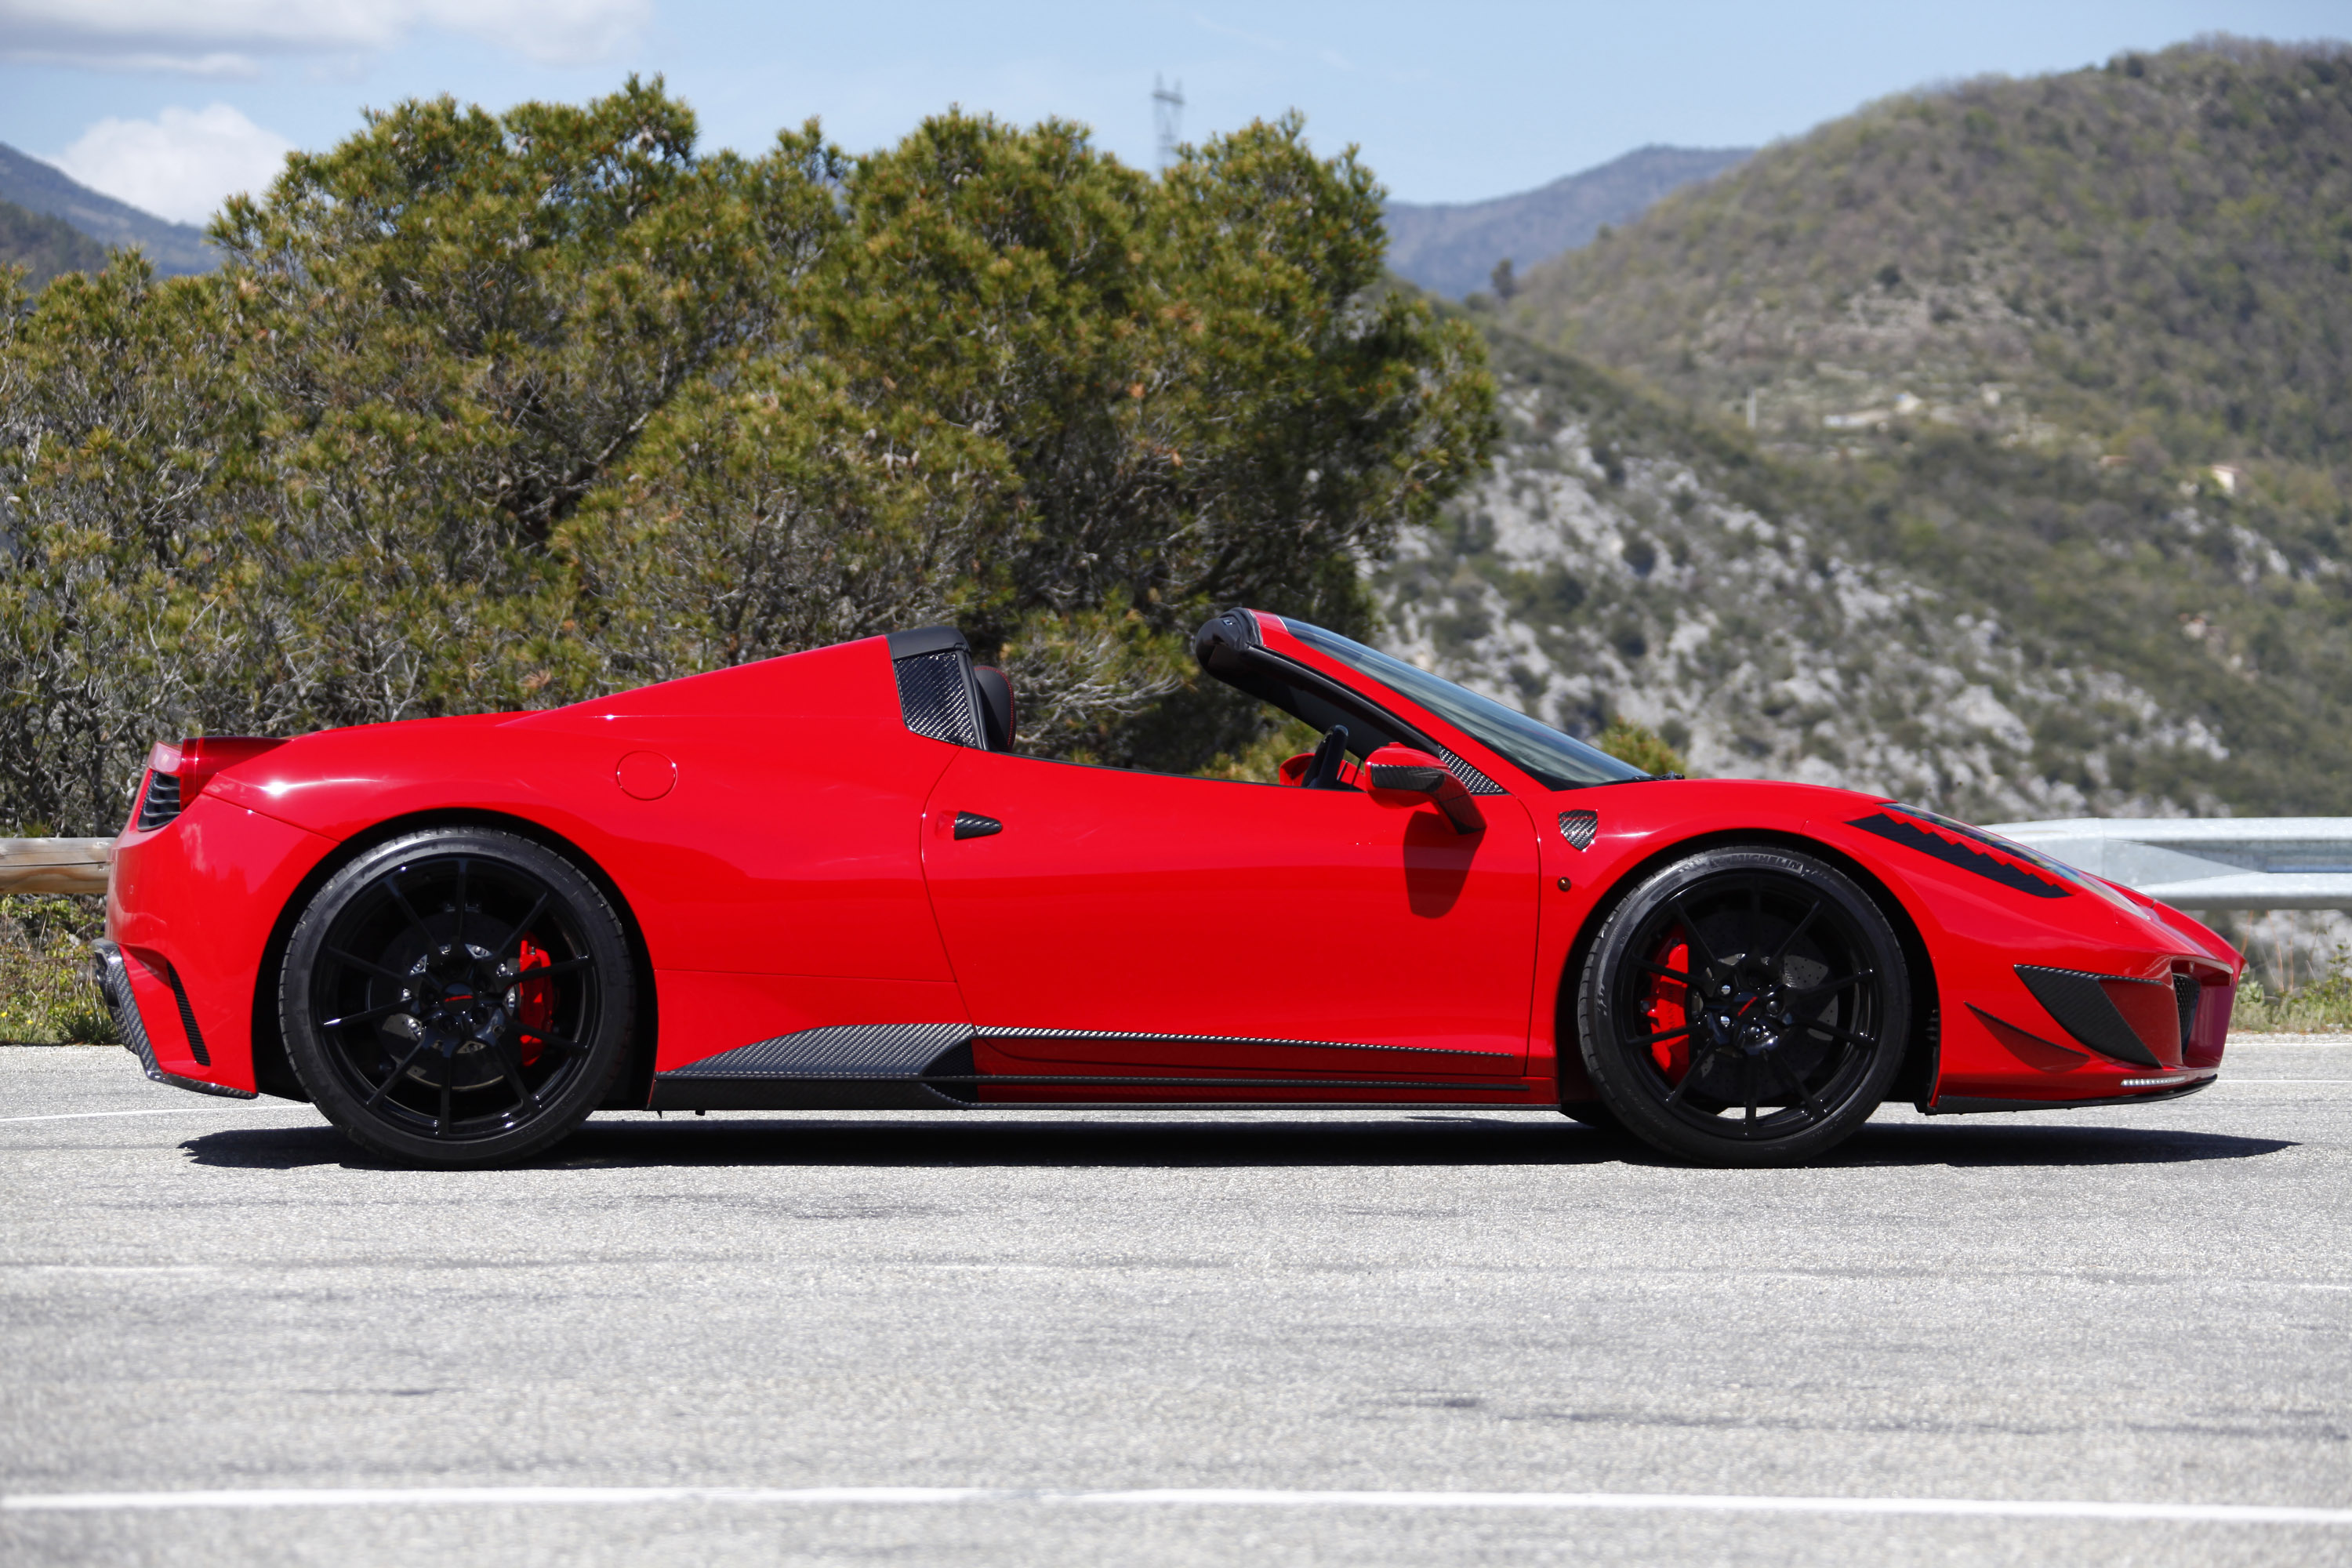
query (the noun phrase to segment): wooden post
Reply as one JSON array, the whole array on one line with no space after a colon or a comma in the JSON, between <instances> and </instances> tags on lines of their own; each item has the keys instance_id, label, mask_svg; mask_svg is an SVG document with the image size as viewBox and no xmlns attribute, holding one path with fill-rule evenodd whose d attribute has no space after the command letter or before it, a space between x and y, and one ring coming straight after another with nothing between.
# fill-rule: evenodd
<instances>
[{"instance_id":1,"label":"wooden post","mask_svg":"<svg viewBox=\"0 0 2352 1568\"><path fill-rule=\"evenodd\" d=\"M0 893L30 893L101 895L107 893L112 839L47 837L0 839Z\"/></svg>"}]
</instances>

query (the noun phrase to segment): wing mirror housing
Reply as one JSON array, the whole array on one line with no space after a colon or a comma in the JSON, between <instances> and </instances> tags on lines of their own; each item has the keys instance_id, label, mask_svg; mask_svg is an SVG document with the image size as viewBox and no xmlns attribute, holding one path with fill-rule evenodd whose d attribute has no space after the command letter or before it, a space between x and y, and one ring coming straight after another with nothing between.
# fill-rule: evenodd
<instances>
[{"instance_id":1,"label":"wing mirror housing","mask_svg":"<svg viewBox=\"0 0 2352 1568\"><path fill-rule=\"evenodd\" d=\"M1418 749L1393 742L1376 749L1365 761L1366 780L1372 797L1384 805L1409 807L1433 803L1446 816L1459 835L1480 832L1485 826L1483 816L1464 784L1436 757Z\"/></svg>"}]
</instances>

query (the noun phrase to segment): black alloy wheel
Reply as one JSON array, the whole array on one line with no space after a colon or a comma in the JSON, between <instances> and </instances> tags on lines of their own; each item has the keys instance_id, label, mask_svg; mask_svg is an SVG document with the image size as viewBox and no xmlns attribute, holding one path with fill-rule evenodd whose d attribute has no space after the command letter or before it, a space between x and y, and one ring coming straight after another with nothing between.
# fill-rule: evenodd
<instances>
[{"instance_id":1,"label":"black alloy wheel","mask_svg":"<svg viewBox=\"0 0 2352 1568\"><path fill-rule=\"evenodd\" d=\"M1900 942L1874 901L1844 873L1803 853L1764 847L1730 847L1700 852L1652 874L1612 913L1595 941L1581 975L1578 1011L1581 1053L1595 1089L1625 1129L1662 1151L1694 1162L1728 1165L1785 1164L1820 1155L1857 1131L1885 1097L1904 1056L1911 1003Z\"/></svg>"},{"instance_id":2,"label":"black alloy wheel","mask_svg":"<svg viewBox=\"0 0 2352 1568\"><path fill-rule=\"evenodd\" d=\"M628 943L614 909L596 885L563 857L535 842L496 830L445 827L404 836L361 854L321 886L295 927L280 977L280 1023L297 1076L320 1110L356 1142L378 1152L428 1165L475 1165L524 1157L547 1148L574 1130L605 1096L629 1054L635 989Z\"/></svg>"}]
</instances>

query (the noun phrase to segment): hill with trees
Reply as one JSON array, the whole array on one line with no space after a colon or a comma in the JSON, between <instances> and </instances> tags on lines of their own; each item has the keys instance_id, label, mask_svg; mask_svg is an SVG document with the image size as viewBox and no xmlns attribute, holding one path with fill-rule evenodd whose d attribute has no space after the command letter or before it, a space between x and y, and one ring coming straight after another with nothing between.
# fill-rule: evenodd
<instances>
[{"instance_id":1,"label":"hill with trees","mask_svg":"<svg viewBox=\"0 0 2352 1568\"><path fill-rule=\"evenodd\" d=\"M25 283L37 288L59 273L69 270L96 271L106 265L105 248L61 220L0 200L0 268L25 268Z\"/></svg>"},{"instance_id":2,"label":"hill with trees","mask_svg":"<svg viewBox=\"0 0 2352 1568\"><path fill-rule=\"evenodd\" d=\"M1430 524L1403 531L1394 557L1374 569L1391 650L1588 738L1626 720L1657 731L1705 774L1793 778L1881 791L1979 821L2071 816L2352 810L2352 690L2339 578L2313 581L2270 551L2229 547L2244 509L2221 521L2188 507L2165 479L2011 454L2004 468L1970 446L1918 442L1885 462L1832 467L1772 450L1738 427L1585 361L1517 339L1487 320L1506 436L1489 471ZM2003 541L1952 509L1951 492L1979 493L1991 474L2067 525L2054 537ZM2205 636L2181 636L2180 604L2205 606ZM2251 658L2238 632L2263 628Z\"/></svg>"},{"instance_id":3,"label":"hill with trees","mask_svg":"<svg viewBox=\"0 0 2352 1568\"><path fill-rule=\"evenodd\" d=\"M197 227L166 220L79 184L56 167L0 142L0 200L61 221L108 248L138 247L160 275L175 276L209 271L221 259Z\"/></svg>"},{"instance_id":4,"label":"hill with trees","mask_svg":"<svg viewBox=\"0 0 2352 1568\"><path fill-rule=\"evenodd\" d=\"M1990 817L2095 812L2352 813L2352 56L2340 47L2294 48L2219 40L2037 80L1981 82L1888 100L1757 157L1530 276L1516 300L1479 314L1504 378L1505 455L1437 529L1412 533L1385 582L1398 634L1445 668L1587 729L1619 712L1688 739L1694 764L1711 771L1836 777Z\"/></svg>"},{"instance_id":5,"label":"hill with trees","mask_svg":"<svg viewBox=\"0 0 2352 1568\"><path fill-rule=\"evenodd\" d=\"M1751 155L1751 149L1691 149L1652 145L1530 191L1480 202L1425 205L1389 202L1385 209L1391 270L1427 290L1455 299L1492 287L1498 264L1509 260L1516 274L1591 240L1603 226L1628 222L1675 189L1712 177Z\"/></svg>"},{"instance_id":6,"label":"hill with trees","mask_svg":"<svg viewBox=\"0 0 2352 1568\"><path fill-rule=\"evenodd\" d=\"M1638 222L1528 275L1507 320L1536 341L1584 353L1687 399L1741 413L1754 393L1760 427L1774 437L1832 447L1896 415L2047 445L2079 444L2147 465L2277 463L2337 468L2352 459L2352 49L2212 39L2089 69L2023 80L1992 79L1887 100L1762 153L1720 180L1669 196Z\"/></svg>"}]
</instances>

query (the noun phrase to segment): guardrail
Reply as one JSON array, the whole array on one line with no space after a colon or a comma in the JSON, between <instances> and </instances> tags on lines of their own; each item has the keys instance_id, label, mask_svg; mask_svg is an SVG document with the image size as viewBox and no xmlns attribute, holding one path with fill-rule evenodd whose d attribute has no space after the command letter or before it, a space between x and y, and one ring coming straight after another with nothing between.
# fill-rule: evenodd
<instances>
[{"instance_id":1,"label":"guardrail","mask_svg":"<svg viewBox=\"0 0 2352 1568\"><path fill-rule=\"evenodd\" d=\"M2062 862L2137 889L2159 901L2188 910L2352 910L2352 817L2281 817L2277 818L2073 819L1989 825L1987 830L2024 843Z\"/></svg>"},{"instance_id":2,"label":"guardrail","mask_svg":"<svg viewBox=\"0 0 2352 1568\"><path fill-rule=\"evenodd\" d=\"M111 838L37 838L0 839L0 892L101 895L107 892Z\"/></svg>"}]
</instances>

